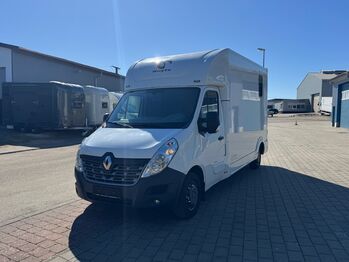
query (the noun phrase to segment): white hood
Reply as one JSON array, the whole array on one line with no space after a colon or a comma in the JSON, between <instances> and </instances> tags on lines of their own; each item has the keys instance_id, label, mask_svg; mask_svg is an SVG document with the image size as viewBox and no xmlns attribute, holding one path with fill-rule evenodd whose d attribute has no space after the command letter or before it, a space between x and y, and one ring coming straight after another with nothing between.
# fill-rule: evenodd
<instances>
[{"instance_id":1,"label":"white hood","mask_svg":"<svg viewBox=\"0 0 349 262\"><path fill-rule=\"evenodd\" d=\"M174 137L181 129L148 129L126 128L100 128L83 141L80 150L80 154L84 154L98 156L102 156L107 152L113 153L116 158L151 158L158 149L168 140Z\"/></svg>"}]
</instances>

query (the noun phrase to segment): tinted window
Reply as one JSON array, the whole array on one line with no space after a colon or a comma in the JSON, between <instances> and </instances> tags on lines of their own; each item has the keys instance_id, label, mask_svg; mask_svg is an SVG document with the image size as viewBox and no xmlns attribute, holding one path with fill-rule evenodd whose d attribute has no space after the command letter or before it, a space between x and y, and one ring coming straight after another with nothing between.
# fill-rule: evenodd
<instances>
[{"instance_id":1,"label":"tinted window","mask_svg":"<svg viewBox=\"0 0 349 262\"><path fill-rule=\"evenodd\" d=\"M262 97L263 95L263 76L261 75L259 75L258 81L259 83L258 82L259 87L258 85L259 89L259 97Z\"/></svg>"},{"instance_id":2,"label":"tinted window","mask_svg":"<svg viewBox=\"0 0 349 262\"><path fill-rule=\"evenodd\" d=\"M207 125L207 121L206 116L207 116L207 112L217 112L219 115L219 104L218 93L215 91L207 91L204 97L203 103L201 107L200 115L199 120L200 121L202 122L203 126Z\"/></svg>"},{"instance_id":3,"label":"tinted window","mask_svg":"<svg viewBox=\"0 0 349 262\"><path fill-rule=\"evenodd\" d=\"M200 89L196 88L164 88L160 89L152 89L141 91L134 91L126 93L121 99L112 113L107 124L107 127L115 127L118 125L127 124L128 126L142 128L184 128L189 125L193 117L196 107Z\"/></svg>"}]
</instances>

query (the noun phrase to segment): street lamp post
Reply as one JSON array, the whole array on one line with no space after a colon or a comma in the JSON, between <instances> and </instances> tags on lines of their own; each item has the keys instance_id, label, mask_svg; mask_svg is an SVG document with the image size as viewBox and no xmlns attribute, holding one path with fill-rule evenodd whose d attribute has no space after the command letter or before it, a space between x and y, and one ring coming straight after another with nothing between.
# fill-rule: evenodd
<instances>
[{"instance_id":1,"label":"street lamp post","mask_svg":"<svg viewBox=\"0 0 349 262\"><path fill-rule=\"evenodd\" d=\"M262 52L263 54L263 69L265 66L265 53L266 49L264 48L257 48L257 50Z\"/></svg>"}]
</instances>

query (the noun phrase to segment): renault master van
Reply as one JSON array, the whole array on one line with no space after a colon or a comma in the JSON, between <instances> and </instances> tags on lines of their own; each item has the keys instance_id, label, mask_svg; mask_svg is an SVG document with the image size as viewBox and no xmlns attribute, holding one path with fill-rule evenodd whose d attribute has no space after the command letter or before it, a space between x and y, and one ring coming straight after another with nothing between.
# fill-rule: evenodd
<instances>
[{"instance_id":1,"label":"renault master van","mask_svg":"<svg viewBox=\"0 0 349 262\"><path fill-rule=\"evenodd\" d=\"M253 168L259 168L261 161L261 157L267 150L268 145L267 132L267 71L257 64L229 49L218 49L211 51L152 58L140 60L130 67L126 76L125 93L111 114L105 119L105 123L97 130L83 141L77 153L75 171L77 194L82 198L92 202L99 201L112 201L135 207L170 206L177 217L186 218L195 215L206 191L219 182L229 177L248 164Z\"/></svg>"}]
</instances>

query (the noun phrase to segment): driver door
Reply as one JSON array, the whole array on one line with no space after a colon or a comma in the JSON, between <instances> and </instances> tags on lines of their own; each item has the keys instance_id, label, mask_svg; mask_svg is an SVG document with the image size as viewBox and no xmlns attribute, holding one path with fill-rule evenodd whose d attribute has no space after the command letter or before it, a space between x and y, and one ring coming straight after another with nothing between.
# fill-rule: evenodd
<instances>
[{"instance_id":1,"label":"driver door","mask_svg":"<svg viewBox=\"0 0 349 262\"><path fill-rule=\"evenodd\" d=\"M212 89L208 89L205 93L200 112L198 123L204 123L203 125L207 127L209 119L207 117L207 113L212 112L218 113L219 121L219 125L217 129L213 132L200 132L201 146L201 162L205 167L207 177L206 178L206 185L209 187L220 181L223 177L225 169L225 158L226 152L225 148L224 125L221 105L220 103L219 94L216 90Z\"/></svg>"}]
</instances>

